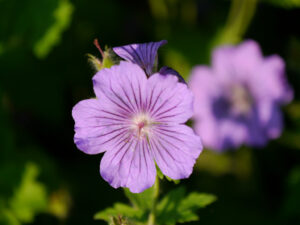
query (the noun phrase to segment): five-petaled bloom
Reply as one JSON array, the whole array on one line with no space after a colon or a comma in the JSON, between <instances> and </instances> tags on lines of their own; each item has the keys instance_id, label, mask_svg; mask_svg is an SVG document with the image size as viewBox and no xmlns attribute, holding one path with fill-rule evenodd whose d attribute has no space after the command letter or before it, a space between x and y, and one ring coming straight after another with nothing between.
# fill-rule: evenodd
<instances>
[{"instance_id":1,"label":"five-petaled bloom","mask_svg":"<svg viewBox=\"0 0 300 225\"><path fill-rule=\"evenodd\" d=\"M196 67L192 72L189 85L195 96L194 109L195 131L202 137L204 146L217 150L222 150L230 148L236 148L243 144L251 146L262 146L266 144L268 140L276 138L280 135L282 128L282 115L280 110L280 106L291 101L293 97L293 92L286 80L285 75L285 65L283 60L279 56L274 55L264 58L257 43L253 41L249 40L237 46L227 46L216 49L213 53L212 68L201 66Z\"/></svg>"},{"instance_id":2,"label":"five-petaled bloom","mask_svg":"<svg viewBox=\"0 0 300 225\"><path fill-rule=\"evenodd\" d=\"M192 172L195 161L202 150L202 144L199 137L189 127L183 124L193 115L193 96L186 84L178 82L177 76L157 73L152 73L153 64L149 60L153 61L156 55L157 47L155 51L140 52L134 49L134 56L141 55L139 59L143 64L129 60L130 62L121 61L119 65L115 65L108 69L102 69L93 77L94 91L97 98L80 101L73 109L72 114L75 121L75 135L74 140L78 148L88 154L96 154L105 152L100 164L100 175L114 187L127 187L133 192L141 192L154 184L156 173L156 164L165 175L173 179L180 179L189 177ZM146 74L152 75L148 78Z\"/></svg>"}]
</instances>

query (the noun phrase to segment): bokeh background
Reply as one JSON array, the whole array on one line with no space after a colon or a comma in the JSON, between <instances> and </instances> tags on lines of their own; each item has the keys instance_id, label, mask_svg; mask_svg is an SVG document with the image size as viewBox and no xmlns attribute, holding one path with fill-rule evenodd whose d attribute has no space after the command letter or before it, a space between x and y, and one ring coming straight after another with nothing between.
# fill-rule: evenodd
<instances>
[{"instance_id":1,"label":"bokeh background","mask_svg":"<svg viewBox=\"0 0 300 225\"><path fill-rule=\"evenodd\" d=\"M234 44L246 39L254 39L260 44L265 55L277 53L285 60L288 79L295 91L294 101L283 109L285 117L285 128L281 137L271 142L264 149L252 149L247 147L219 154L206 149L199 158L192 177L179 183L189 190L215 194L219 198L216 202L205 209L199 211L200 221L189 224L223 225L300 224L300 103L299 99L300 73L300 0L172 0L109 0L0 0L0 224L15 225L25 224L44 225L64 224L81 225L105 224L105 222L93 220L93 216L96 212L112 205L117 201L127 202L122 190L115 190L101 178L98 171L101 155L89 156L77 150L73 142L74 124L71 115L72 108L78 101L94 96L91 81L94 71L87 61L87 53L101 56L93 44L93 39L98 38L101 46L117 46L131 43L154 41L164 39L168 40L168 44L159 50L160 64L172 67L178 71L187 79L191 68L198 64L210 64L210 56L213 48L222 44ZM175 184L166 181L161 185L164 191L174 188Z\"/></svg>"}]
</instances>

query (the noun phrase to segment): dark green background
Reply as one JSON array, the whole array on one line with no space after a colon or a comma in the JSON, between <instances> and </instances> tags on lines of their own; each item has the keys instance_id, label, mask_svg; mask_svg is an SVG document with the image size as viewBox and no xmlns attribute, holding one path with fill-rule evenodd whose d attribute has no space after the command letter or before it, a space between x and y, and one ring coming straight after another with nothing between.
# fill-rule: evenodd
<instances>
[{"instance_id":1,"label":"dark green background","mask_svg":"<svg viewBox=\"0 0 300 225\"><path fill-rule=\"evenodd\" d=\"M59 35L60 41L51 47L49 53L41 58L34 51L34 46L53 23L53 11L57 6L59 0L0 0L0 44L5 48L0 55L0 200L5 201L12 196L14 188L19 185L25 163L29 161L36 163L40 169L39 181L45 185L49 194L63 187L70 195L72 200L68 217L62 221L46 213L39 213L32 224L40 225L69 224L104 224L104 222L93 220L93 214L119 201L127 202L121 189L115 190L101 178L98 171L101 155L91 156L80 152L73 143L74 125L71 115L72 108L77 102L94 96L91 81L94 71L87 62L86 52L100 56L92 42L97 37L102 46L116 46L130 43L154 41L165 39L170 43L159 50L160 65L174 66L187 78L190 68L197 64L209 64L213 41L225 24L231 1L215 0L161 1L167 3L167 15L161 14L149 6L149 1L130 0L72 0L73 10L70 25ZM200 221L191 224L223 225L294 224L300 223L300 108L298 88L300 84L300 8L284 7L264 1L259 3L253 19L243 38L256 40L260 44L265 55L277 53L286 61L288 78L295 91L295 98L292 104L284 108L286 126L282 138L270 142L265 149L242 149L236 152L227 152L224 156L212 155L206 163L209 167L199 165L207 158L200 159L196 168L190 179L182 181L180 185L186 186L188 191L195 191L212 193L218 196L218 201L200 212ZM176 186L167 181L161 186L164 192ZM224 160L231 161L216 172L214 168L224 164Z\"/></svg>"}]
</instances>

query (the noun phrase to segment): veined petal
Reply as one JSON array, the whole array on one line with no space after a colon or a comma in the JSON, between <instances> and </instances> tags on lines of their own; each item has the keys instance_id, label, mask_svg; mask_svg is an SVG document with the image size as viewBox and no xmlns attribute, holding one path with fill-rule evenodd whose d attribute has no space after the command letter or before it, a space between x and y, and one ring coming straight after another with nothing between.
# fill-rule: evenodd
<instances>
[{"instance_id":1,"label":"veined petal","mask_svg":"<svg viewBox=\"0 0 300 225\"><path fill-rule=\"evenodd\" d=\"M75 121L75 132L74 141L77 147L82 151L88 154L97 154L106 151L111 143L112 139L114 141L118 139L118 136L120 136L128 130L127 126L123 121L119 121L103 112L98 99L90 99L88 100L84 100L75 105L72 111L72 115Z\"/></svg>"},{"instance_id":2,"label":"veined petal","mask_svg":"<svg viewBox=\"0 0 300 225\"><path fill-rule=\"evenodd\" d=\"M113 66L109 69L103 69L98 72L93 78L94 88L97 98L101 99L101 103L108 111L112 111L117 114L122 114L129 115L135 113L139 111L143 108L143 103L142 94L144 91L147 80L145 73L140 67L132 63L123 61L118 66Z\"/></svg>"},{"instance_id":3,"label":"veined petal","mask_svg":"<svg viewBox=\"0 0 300 225\"><path fill-rule=\"evenodd\" d=\"M157 122L164 123L183 123L187 121L193 114L193 97L192 92L188 89L187 84L179 83L177 77L173 75L161 75L158 73L152 75L148 80L147 84L146 103L146 108L149 113Z\"/></svg>"},{"instance_id":4,"label":"veined petal","mask_svg":"<svg viewBox=\"0 0 300 225\"><path fill-rule=\"evenodd\" d=\"M173 179L180 179L189 177L192 172L195 162L202 150L203 149L201 141L199 136L195 135L192 129L187 126L183 125L175 125L173 126L158 126L155 130L155 137L150 139L150 147L155 160L157 164L163 173L164 174Z\"/></svg>"},{"instance_id":5,"label":"veined petal","mask_svg":"<svg viewBox=\"0 0 300 225\"><path fill-rule=\"evenodd\" d=\"M105 153L101 161L100 167L100 171L101 175L109 184L115 188L122 187L128 187L132 193L139 193L152 186L155 182L156 170L154 162L147 145L146 141L140 141L136 139L130 139L129 141L121 143L117 146L109 151Z\"/></svg>"},{"instance_id":6,"label":"veined petal","mask_svg":"<svg viewBox=\"0 0 300 225\"><path fill-rule=\"evenodd\" d=\"M158 49L163 45L167 43L166 39L161 41L157 42L153 42L138 44L132 44L113 48L113 51L122 58L130 62L134 63L138 65L143 69L144 69L147 74L147 75L151 75Z\"/></svg>"}]
</instances>

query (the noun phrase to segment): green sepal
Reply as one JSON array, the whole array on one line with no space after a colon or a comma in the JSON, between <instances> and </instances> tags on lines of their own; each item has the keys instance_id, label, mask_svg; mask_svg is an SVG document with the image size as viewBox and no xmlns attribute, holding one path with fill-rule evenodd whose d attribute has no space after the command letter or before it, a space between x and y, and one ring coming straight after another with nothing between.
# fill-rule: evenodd
<instances>
[{"instance_id":1,"label":"green sepal","mask_svg":"<svg viewBox=\"0 0 300 225\"><path fill-rule=\"evenodd\" d=\"M164 176L159 167L156 165L157 176L158 176L160 180L161 178L161 181L164 177Z\"/></svg>"},{"instance_id":2,"label":"green sepal","mask_svg":"<svg viewBox=\"0 0 300 225\"><path fill-rule=\"evenodd\" d=\"M119 64L120 60L120 58L114 53L112 49L105 46L105 51L100 53L102 53L102 59L100 59L97 57L91 54L87 54L88 60L88 62L92 65L93 69L97 72L105 68L109 68L114 65Z\"/></svg>"}]
</instances>

